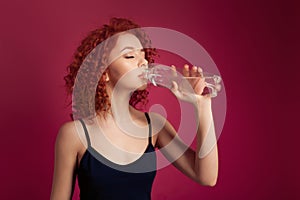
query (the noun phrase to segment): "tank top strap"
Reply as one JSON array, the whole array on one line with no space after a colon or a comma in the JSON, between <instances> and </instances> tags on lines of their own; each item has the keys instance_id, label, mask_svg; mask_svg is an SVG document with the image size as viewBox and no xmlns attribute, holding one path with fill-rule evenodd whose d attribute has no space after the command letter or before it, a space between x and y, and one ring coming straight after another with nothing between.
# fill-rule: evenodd
<instances>
[{"instance_id":1,"label":"tank top strap","mask_svg":"<svg viewBox=\"0 0 300 200\"><path fill-rule=\"evenodd\" d=\"M148 113L146 111L145 114L148 124L149 132L148 143L151 144L152 144L152 130L151 121Z\"/></svg>"},{"instance_id":2,"label":"tank top strap","mask_svg":"<svg viewBox=\"0 0 300 200\"><path fill-rule=\"evenodd\" d=\"M83 127L85 134L87 142L88 148L92 147L91 146L90 138L88 132L88 131L84 122L83 119L79 119L79 120L81 123Z\"/></svg>"}]
</instances>

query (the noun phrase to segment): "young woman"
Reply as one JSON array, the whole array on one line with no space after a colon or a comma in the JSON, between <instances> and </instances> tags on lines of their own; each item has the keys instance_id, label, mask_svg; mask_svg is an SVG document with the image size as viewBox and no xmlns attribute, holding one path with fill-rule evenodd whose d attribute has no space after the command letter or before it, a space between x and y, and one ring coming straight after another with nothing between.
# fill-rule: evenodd
<instances>
[{"instance_id":1,"label":"young woman","mask_svg":"<svg viewBox=\"0 0 300 200\"><path fill-rule=\"evenodd\" d=\"M84 61L96 46L113 36L117 36L115 40L105 46L111 46L107 52L102 54L106 61L100 61L100 65L108 63L106 68L98 68L101 72L94 96L93 106L85 106L86 102L80 100L72 104L78 107L92 107L97 115L93 115L85 109L75 109L73 113L77 116L73 121L65 123L60 129L56 142L55 151L55 165L51 199L56 200L71 199L77 175L80 192L80 200L89 199L93 200L100 199L151 199L151 190L156 171L156 161L155 148L161 149L163 154L183 173L201 185L215 186L218 172L218 152L215 144L205 156L199 156L201 147L213 128L213 123L211 107L211 98L207 95L201 95L205 87L205 79L201 78L202 72L200 68L185 65L182 72L184 76L199 76L198 82L192 84L195 94L191 97L180 92L176 83L173 83L172 91L177 98L184 101L188 101L195 105L199 121L197 132L197 147L194 151L183 143L170 123L160 115L153 113L145 113L135 108L139 104L144 104L147 98L146 81L140 76L142 68L146 67L148 63L153 61L154 50L144 48L149 41L143 33L131 31L140 27L128 19L113 18L108 25L91 32L82 42L74 56L74 60L68 67L68 74L65 78L67 90L70 94L74 93L75 82ZM84 97L84 93L78 96Z\"/></svg>"}]
</instances>

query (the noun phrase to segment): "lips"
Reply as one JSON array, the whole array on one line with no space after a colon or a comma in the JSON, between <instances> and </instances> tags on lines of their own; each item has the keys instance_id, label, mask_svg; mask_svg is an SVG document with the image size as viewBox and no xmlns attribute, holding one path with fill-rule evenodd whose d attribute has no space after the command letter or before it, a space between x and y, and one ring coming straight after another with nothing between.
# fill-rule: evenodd
<instances>
[{"instance_id":1,"label":"lips","mask_svg":"<svg viewBox=\"0 0 300 200\"><path fill-rule=\"evenodd\" d=\"M145 72L143 72L139 75L137 76L142 79L147 80L147 73Z\"/></svg>"}]
</instances>

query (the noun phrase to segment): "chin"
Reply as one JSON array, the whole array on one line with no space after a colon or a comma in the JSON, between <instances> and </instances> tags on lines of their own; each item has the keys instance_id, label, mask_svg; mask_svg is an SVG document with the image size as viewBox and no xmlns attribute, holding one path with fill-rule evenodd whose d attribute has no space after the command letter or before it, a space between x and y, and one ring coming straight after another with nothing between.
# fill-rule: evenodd
<instances>
[{"instance_id":1,"label":"chin","mask_svg":"<svg viewBox=\"0 0 300 200\"><path fill-rule=\"evenodd\" d=\"M147 84L145 84L136 89L137 90L143 90L147 89Z\"/></svg>"}]
</instances>

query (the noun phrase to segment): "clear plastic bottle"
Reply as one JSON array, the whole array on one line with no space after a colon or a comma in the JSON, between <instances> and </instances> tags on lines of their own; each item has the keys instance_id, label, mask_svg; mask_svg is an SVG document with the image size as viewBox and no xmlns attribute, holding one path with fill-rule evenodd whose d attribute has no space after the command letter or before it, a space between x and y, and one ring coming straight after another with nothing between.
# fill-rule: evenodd
<instances>
[{"instance_id":1,"label":"clear plastic bottle","mask_svg":"<svg viewBox=\"0 0 300 200\"><path fill-rule=\"evenodd\" d=\"M193 84L197 82L197 80L201 78L199 77L186 77L181 74L177 71L172 68L171 67L160 64L155 64L157 65L152 65L147 68L145 68L144 77L145 78L151 83L155 86L160 86L171 89L173 85L173 81L177 82L178 88L179 90L185 92L194 92L192 86ZM218 93L221 89L221 82L222 80L220 76L212 74L207 73L203 72L203 78L205 78L206 86L206 88L204 92L205 94L209 93L211 98L212 97L216 97Z\"/></svg>"}]
</instances>

